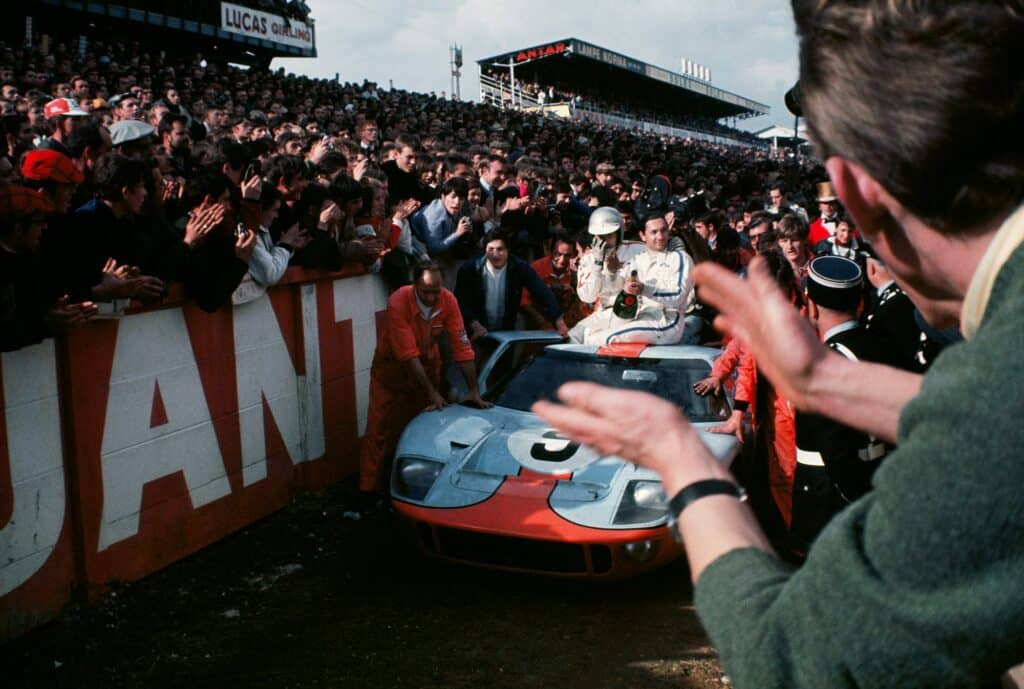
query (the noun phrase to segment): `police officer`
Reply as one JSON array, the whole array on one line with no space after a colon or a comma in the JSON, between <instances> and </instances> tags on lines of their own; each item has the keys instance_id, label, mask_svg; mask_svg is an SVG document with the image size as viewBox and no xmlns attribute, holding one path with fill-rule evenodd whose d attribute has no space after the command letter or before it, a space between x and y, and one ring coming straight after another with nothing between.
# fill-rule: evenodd
<instances>
[{"instance_id":1,"label":"police officer","mask_svg":"<svg viewBox=\"0 0 1024 689\"><path fill-rule=\"evenodd\" d=\"M864 326L882 357L881 362L894 367L915 372L923 372L925 367L918 362L918 354L923 334L915 318L915 307L906 294L895 282L885 265L875 258L868 258L866 266L867 278L874 290L868 295L872 297L863 317Z\"/></svg>"},{"instance_id":2,"label":"police officer","mask_svg":"<svg viewBox=\"0 0 1024 689\"><path fill-rule=\"evenodd\" d=\"M818 415L796 412L797 467L795 472L792 521L790 533L794 549L799 553L805 553L813 540L834 514L869 490L871 477L887 451L886 445L865 434ZM821 256L810 262L807 285L808 315L816 325L824 343L835 352L852 360L879 360L870 336L857 320L857 312L862 293L863 272L855 261L840 256Z\"/></svg>"}]
</instances>

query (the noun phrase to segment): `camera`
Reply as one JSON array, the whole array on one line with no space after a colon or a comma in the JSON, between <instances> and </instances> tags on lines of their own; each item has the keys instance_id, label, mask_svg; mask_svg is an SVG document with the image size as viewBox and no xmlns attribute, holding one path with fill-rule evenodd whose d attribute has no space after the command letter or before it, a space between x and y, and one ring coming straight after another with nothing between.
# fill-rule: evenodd
<instances>
[{"instance_id":1,"label":"camera","mask_svg":"<svg viewBox=\"0 0 1024 689\"><path fill-rule=\"evenodd\" d=\"M689 196L676 195L671 197L668 202L668 207L673 213L677 222L687 223L706 214L709 209L703 190Z\"/></svg>"},{"instance_id":2,"label":"camera","mask_svg":"<svg viewBox=\"0 0 1024 689\"><path fill-rule=\"evenodd\" d=\"M652 215L665 213L669 211L673 213L677 223L684 224L708 212L708 205L703 191L687 196L671 194L671 184L667 178L659 174L650 178L646 187L635 203L634 208L635 215L640 221Z\"/></svg>"},{"instance_id":3,"label":"camera","mask_svg":"<svg viewBox=\"0 0 1024 689\"><path fill-rule=\"evenodd\" d=\"M245 226L241 221L236 225L235 232L235 237L243 237L247 234L247 230Z\"/></svg>"}]
</instances>

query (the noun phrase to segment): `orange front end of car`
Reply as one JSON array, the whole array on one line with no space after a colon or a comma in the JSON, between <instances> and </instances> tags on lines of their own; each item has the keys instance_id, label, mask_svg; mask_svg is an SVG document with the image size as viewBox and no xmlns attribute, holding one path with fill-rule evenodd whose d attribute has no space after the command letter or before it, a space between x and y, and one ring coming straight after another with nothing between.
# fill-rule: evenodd
<instances>
[{"instance_id":1,"label":"orange front end of car","mask_svg":"<svg viewBox=\"0 0 1024 689\"><path fill-rule=\"evenodd\" d=\"M535 475L508 477L491 498L470 506L455 508L432 508L395 500L395 510L408 523L420 548L428 555L446 560L490 568L537 573L545 575L613 580L625 578L660 567L677 558L683 552L665 526L639 529L601 529L579 525L557 514L549 505L549 498L557 483L557 479Z\"/></svg>"}]
</instances>

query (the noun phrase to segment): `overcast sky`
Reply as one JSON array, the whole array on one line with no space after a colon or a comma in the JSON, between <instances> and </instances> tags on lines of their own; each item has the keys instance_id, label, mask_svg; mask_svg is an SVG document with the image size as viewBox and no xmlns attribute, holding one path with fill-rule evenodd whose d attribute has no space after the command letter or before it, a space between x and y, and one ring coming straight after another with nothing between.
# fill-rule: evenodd
<instances>
[{"instance_id":1,"label":"overcast sky","mask_svg":"<svg viewBox=\"0 0 1024 689\"><path fill-rule=\"evenodd\" d=\"M450 92L449 47L453 42L463 46L464 61L461 89L463 100L478 100L478 59L571 36L679 73L681 59L686 58L711 68L713 85L771 106L771 115L746 121L743 128L758 129L776 124L792 126L792 116L784 109L783 94L796 80L798 68L794 27L789 4L783 0L599 0L590 1L518 0L511 2L471 0L306 0L315 19L318 58L278 60L272 66L311 76L333 78L337 72L343 81L373 80L386 88L390 79L396 88L424 92Z\"/></svg>"}]
</instances>

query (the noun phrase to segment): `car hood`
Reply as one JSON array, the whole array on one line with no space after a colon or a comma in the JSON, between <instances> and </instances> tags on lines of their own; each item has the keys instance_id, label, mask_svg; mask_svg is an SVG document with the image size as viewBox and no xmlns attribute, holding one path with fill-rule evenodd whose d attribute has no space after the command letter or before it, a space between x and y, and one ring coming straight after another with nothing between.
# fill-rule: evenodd
<instances>
[{"instance_id":1,"label":"car hood","mask_svg":"<svg viewBox=\"0 0 1024 689\"><path fill-rule=\"evenodd\" d=\"M442 410L421 414L406 427L395 457L420 457L442 462L446 466L424 502L434 507L459 507L486 500L507 481L527 481L550 480L555 486L548 500L557 511L574 511L589 503L605 501L610 495L616 504L626 480L659 480L655 473L612 456L601 456L589 447L572 446L532 413L498 407L482 410L454 404ZM707 434L702 428L713 424L700 424L699 428L706 444L719 460L728 465L737 453L738 445L734 436ZM559 453L572 455L565 465L583 464L570 470L548 475L536 473L525 468L520 459L525 459L527 465L536 465L536 455L559 458Z\"/></svg>"}]
</instances>

